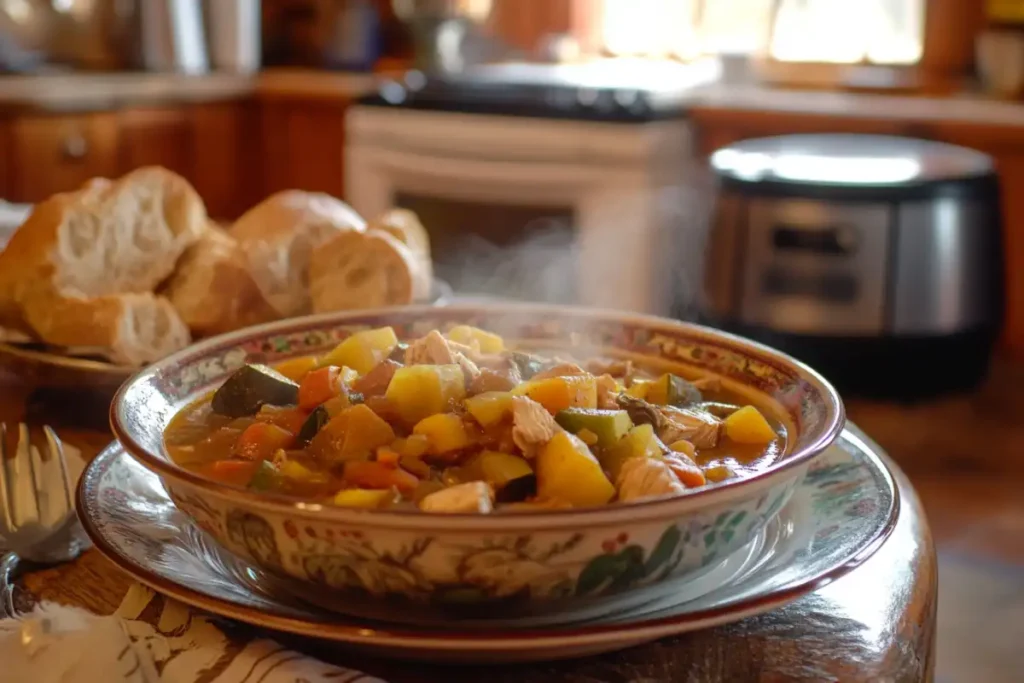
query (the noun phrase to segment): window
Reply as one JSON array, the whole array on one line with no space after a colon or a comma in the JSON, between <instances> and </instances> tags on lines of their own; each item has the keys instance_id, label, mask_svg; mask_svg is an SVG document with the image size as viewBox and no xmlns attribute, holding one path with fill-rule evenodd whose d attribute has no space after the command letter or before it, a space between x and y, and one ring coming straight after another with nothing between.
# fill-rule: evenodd
<instances>
[{"instance_id":1,"label":"window","mask_svg":"<svg viewBox=\"0 0 1024 683\"><path fill-rule=\"evenodd\" d=\"M765 53L775 60L789 62L900 64L916 64L923 53L925 0L600 0L603 4L602 35L605 50L616 55L669 56L681 59L690 59L701 55L731 53Z\"/></svg>"}]
</instances>

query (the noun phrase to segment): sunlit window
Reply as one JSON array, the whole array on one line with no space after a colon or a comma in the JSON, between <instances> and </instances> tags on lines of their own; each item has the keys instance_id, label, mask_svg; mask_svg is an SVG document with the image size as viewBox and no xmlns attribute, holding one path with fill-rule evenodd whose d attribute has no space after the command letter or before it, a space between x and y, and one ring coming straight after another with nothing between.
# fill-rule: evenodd
<instances>
[{"instance_id":1,"label":"sunlit window","mask_svg":"<svg viewBox=\"0 0 1024 683\"><path fill-rule=\"evenodd\" d=\"M607 51L616 55L670 56L686 60L701 55L731 53L766 53L776 60L793 62L901 64L912 64L920 61L923 51L925 0L603 0L603 41Z\"/></svg>"}]
</instances>

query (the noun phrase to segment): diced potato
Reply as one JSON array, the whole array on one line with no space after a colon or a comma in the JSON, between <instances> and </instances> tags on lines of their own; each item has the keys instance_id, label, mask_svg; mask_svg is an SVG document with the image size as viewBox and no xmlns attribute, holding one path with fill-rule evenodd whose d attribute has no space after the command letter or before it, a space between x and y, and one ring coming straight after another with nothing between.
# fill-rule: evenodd
<instances>
[{"instance_id":1,"label":"diced potato","mask_svg":"<svg viewBox=\"0 0 1024 683\"><path fill-rule=\"evenodd\" d=\"M727 465L716 465L706 468L704 471L705 478L712 483L716 483L735 477L736 475L735 471Z\"/></svg>"},{"instance_id":2,"label":"diced potato","mask_svg":"<svg viewBox=\"0 0 1024 683\"><path fill-rule=\"evenodd\" d=\"M365 405L359 404L344 410L324 425L310 443L309 450L314 456L327 460L345 460L367 458L379 447L391 444L396 439L392 427Z\"/></svg>"},{"instance_id":3,"label":"diced potato","mask_svg":"<svg viewBox=\"0 0 1024 683\"><path fill-rule=\"evenodd\" d=\"M452 328L447 335L448 339L471 347L475 341L477 343L481 352L487 354L494 354L502 352L505 347L503 339L498 335L467 325L460 325Z\"/></svg>"},{"instance_id":4,"label":"diced potato","mask_svg":"<svg viewBox=\"0 0 1024 683\"><path fill-rule=\"evenodd\" d=\"M682 378L671 373L665 373L656 380L647 385L646 394L643 398L651 403L659 405L686 406L702 400L702 396L700 392L693 384Z\"/></svg>"},{"instance_id":5,"label":"diced potato","mask_svg":"<svg viewBox=\"0 0 1024 683\"><path fill-rule=\"evenodd\" d=\"M320 366L333 365L349 367L362 375L368 372L380 362L388 357L399 343L392 327L386 327L361 331L353 334L341 342L337 347L321 358L319 362Z\"/></svg>"},{"instance_id":6,"label":"diced potato","mask_svg":"<svg viewBox=\"0 0 1024 683\"><path fill-rule=\"evenodd\" d=\"M761 413L753 406L748 405L734 412L724 420L724 428L726 436L737 443L752 444L767 444L777 438L777 434Z\"/></svg>"},{"instance_id":7,"label":"diced potato","mask_svg":"<svg viewBox=\"0 0 1024 683\"><path fill-rule=\"evenodd\" d=\"M348 395L343 393L328 400L321 405L327 412L329 416L333 418L339 414L344 410L350 407L351 405Z\"/></svg>"},{"instance_id":8,"label":"diced potato","mask_svg":"<svg viewBox=\"0 0 1024 683\"><path fill-rule=\"evenodd\" d=\"M500 489L513 480L532 475L534 473L529 463L519 456L496 451L483 451L463 468L488 483L496 489Z\"/></svg>"},{"instance_id":9,"label":"diced potato","mask_svg":"<svg viewBox=\"0 0 1024 683\"><path fill-rule=\"evenodd\" d=\"M389 500L393 495L389 489L379 490L351 488L340 491L333 497L333 504L337 506L346 507L370 509L379 508Z\"/></svg>"},{"instance_id":10,"label":"diced potato","mask_svg":"<svg viewBox=\"0 0 1024 683\"><path fill-rule=\"evenodd\" d=\"M280 474L284 477L298 481L311 481L321 476L295 460L286 460L279 468Z\"/></svg>"},{"instance_id":11,"label":"diced potato","mask_svg":"<svg viewBox=\"0 0 1024 683\"><path fill-rule=\"evenodd\" d=\"M587 447L579 438L567 432L558 432L539 452L536 459L537 497L563 500L579 507L603 505L615 496L615 488L604 473L600 464Z\"/></svg>"},{"instance_id":12,"label":"diced potato","mask_svg":"<svg viewBox=\"0 0 1024 683\"><path fill-rule=\"evenodd\" d=\"M442 454L466 448L471 442L461 417L452 413L439 413L425 418L418 422L413 429L414 435L422 435L426 437L429 443L429 452L433 454Z\"/></svg>"},{"instance_id":13,"label":"diced potato","mask_svg":"<svg viewBox=\"0 0 1024 683\"><path fill-rule=\"evenodd\" d=\"M474 481L461 484L437 491L426 496L419 503L420 509L426 512L455 514L460 513L490 513L493 508L493 492L486 483L479 481Z\"/></svg>"},{"instance_id":14,"label":"diced potato","mask_svg":"<svg viewBox=\"0 0 1024 683\"><path fill-rule=\"evenodd\" d=\"M273 367L276 371L295 382L300 382L305 375L312 370L318 367L318 361L315 357L309 356L304 356L283 361Z\"/></svg>"},{"instance_id":15,"label":"diced potato","mask_svg":"<svg viewBox=\"0 0 1024 683\"><path fill-rule=\"evenodd\" d=\"M626 394L631 397L646 400L652 382L648 380L634 380L630 387L626 389Z\"/></svg>"},{"instance_id":16,"label":"diced potato","mask_svg":"<svg viewBox=\"0 0 1024 683\"><path fill-rule=\"evenodd\" d=\"M692 443L686 440L678 440L669 445L670 450L676 452L683 453L692 459L696 456L696 448Z\"/></svg>"},{"instance_id":17,"label":"diced potato","mask_svg":"<svg viewBox=\"0 0 1024 683\"><path fill-rule=\"evenodd\" d=\"M614 481L618 479L620 469L627 460L637 457L658 457L663 453L652 424L642 424L634 427L614 445L600 452L600 461L602 465Z\"/></svg>"},{"instance_id":18,"label":"diced potato","mask_svg":"<svg viewBox=\"0 0 1024 683\"><path fill-rule=\"evenodd\" d=\"M596 378L590 375L575 375L571 376L554 377L524 382L512 390L512 395L525 395L540 404L553 415L569 408L588 408L595 409L597 405L597 389Z\"/></svg>"},{"instance_id":19,"label":"diced potato","mask_svg":"<svg viewBox=\"0 0 1024 683\"><path fill-rule=\"evenodd\" d=\"M589 447L597 446L599 440L598 436L587 428L583 428L574 433Z\"/></svg>"},{"instance_id":20,"label":"diced potato","mask_svg":"<svg viewBox=\"0 0 1024 683\"><path fill-rule=\"evenodd\" d=\"M418 365L399 368L395 373L385 394L397 413L406 424L414 425L426 417L447 411L452 403L460 401L465 397L465 384L463 372L460 366L454 365Z\"/></svg>"},{"instance_id":21,"label":"diced potato","mask_svg":"<svg viewBox=\"0 0 1024 683\"><path fill-rule=\"evenodd\" d=\"M483 427L490 427L500 422L512 413L512 393L502 391L495 391L482 393L465 399L464 404L470 415Z\"/></svg>"},{"instance_id":22,"label":"diced potato","mask_svg":"<svg viewBox=\"0 0 1024 683\"><path fill-rule=\"evenodd\" d=\"M571 408L558 413L555 418L559 425L571 432L579 436L582 430L590 431L596 438L596 444L602 447L608 447L615 444L634 426L626 410L603 410L579 408Z\"/></svg>"},{"instance_id":23,"label":"diced potato","mask_svg":"<svg viewBox=\"0 0 1024 683\"><path fill-rule=\"evenodd\" d=\"M430 445L429 439L425 435L419 434L413 434L406 438L397 439L391 447L403 457L419 458L428 452Z\"/></svg>"}]
</instances>

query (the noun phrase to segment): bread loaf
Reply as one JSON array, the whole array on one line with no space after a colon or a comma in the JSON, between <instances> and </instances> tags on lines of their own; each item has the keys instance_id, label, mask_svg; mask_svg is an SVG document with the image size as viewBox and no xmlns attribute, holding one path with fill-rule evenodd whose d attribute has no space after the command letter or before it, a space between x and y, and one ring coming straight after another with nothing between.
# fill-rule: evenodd
<instances>
[{"instance_id":1,"label":"bread loaf","mask_svg":"<svg viewBox=\"0 0 1024 683\"><path fill-rule=\"evenodd\" d=\"M408 209L394 208L384 213L369 224L369 229L376 229L385 231L407 246L419 262L418 274L424 281L417 284L417 289L429 292L433 273L429 236L416 213Z\"/></svg>"},{"instance_id":2,"label":"bread loaf","mask_svg":"<svg viewBox=\"0 0 1024 683\"><path fill-rule=\"evenodd\" d=\"M123 359L159 357L189 342L189 333L168 302L155 300L151 292L171 274L180 255L208 229L205 207L194 189L182 177L160 168L141 168L116 181L95 178L76 192L58 194L37 205L0 255L0 324L36 334L44 342L69 346L103 346L85 338L117 344L113 354ZM154 344L152 352L139 348L150 341ZM145 296L122 298L136 293Z\"/></svg>"},{"instance_id":3,"label":"bread loaf","mask_svg":"<svg viewBox=\"0 0 1024 683\"><path fill-rule=\"evenodd\" d=\"M343 232L359 232L365 230L365 221L345 203L326 194L290 190L274 194L242 216L231 228L230 233L238 242L249 263L249 267L266 300L281 318L307 314L311 309L309 286L310 255L330 239Z\"/></svg>"},{"instance_id":4,"label":"bread loaf","mask_svg":"<svg viewBox=\"0 0 1024 683\"><path fill-rule=\"evenodd\" d=\"M147 293L100 296L88 299L71 297L57 297L47 305L30 307L26 311L26 319L38 336L48 343L63 346L86 346L110 350L104 353L114 363L136 366L157 360L188 345L191 340L188 328L167 299Z\"/></svg>"},{"instance_id":5,"label":"bread loaf","mask_svg":"<svg viewBox=\"0 0 1024 683\"><path fill-rule=\"evenodd\" d=\"M202 336L214 335L277 319L275 311L264 298L251 273L247 261L236 240L220 228L212 227L202 239L187 250L180 260L173 275L163 290L181 317L195 335Z\"/></svg>"},{"instance_id":6,"label":"bread loaf","mask_svg":"<svg viewBox=\"0 0 1024 683\"><path fill-rule=\"evenodd\" d=\"M365 233L353 232L336 236L313 253L310 271L310 288L314 311L323 312L369 308L407 304L426 297L430 290L424 288L425 281L419 260L407 246L385 231L372 230Z\"/></svg>"}]
</instances>

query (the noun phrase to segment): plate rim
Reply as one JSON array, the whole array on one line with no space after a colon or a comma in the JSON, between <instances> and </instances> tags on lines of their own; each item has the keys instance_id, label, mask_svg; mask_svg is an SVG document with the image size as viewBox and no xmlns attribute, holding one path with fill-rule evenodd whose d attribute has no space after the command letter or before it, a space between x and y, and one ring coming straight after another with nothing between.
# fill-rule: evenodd
<instances>
[{"instance_id":1,"label":"plate rim","mask_svg":"<svg viewBox=\"0 0 1024 683\"><path fill-rule=\"evenodd\" d=\"M654 639L729 623L775 609L828 585L851 572L870 558L888 541L899 520L902 507L900 488L887 462L888 457L877 444L852 423L847 423L840 437L852 443L867 462L879 475L892 494L887 519L857 551L815 576L765 594L727 601L720 605L689 613L608 624L568 625L508 630L444 631L441 636L414 626L386 625L332 613L329 620L313 621L281 615L269 615L256 608L242 606L228 599L208 595L154 573L124 556L109 544L90 518L84 513L87 490L95 486L101 460L120 456L131 458L122 445L114 441L91 461L82 476L76 491L76 504L83 527L98 551L134 579L187 605L255 626L318 639L378 648L437 649L469 651L517 650L535 647L564 647L578 645L612 643L627 636L632 639Z\"/></svg>"}]
</instances>

